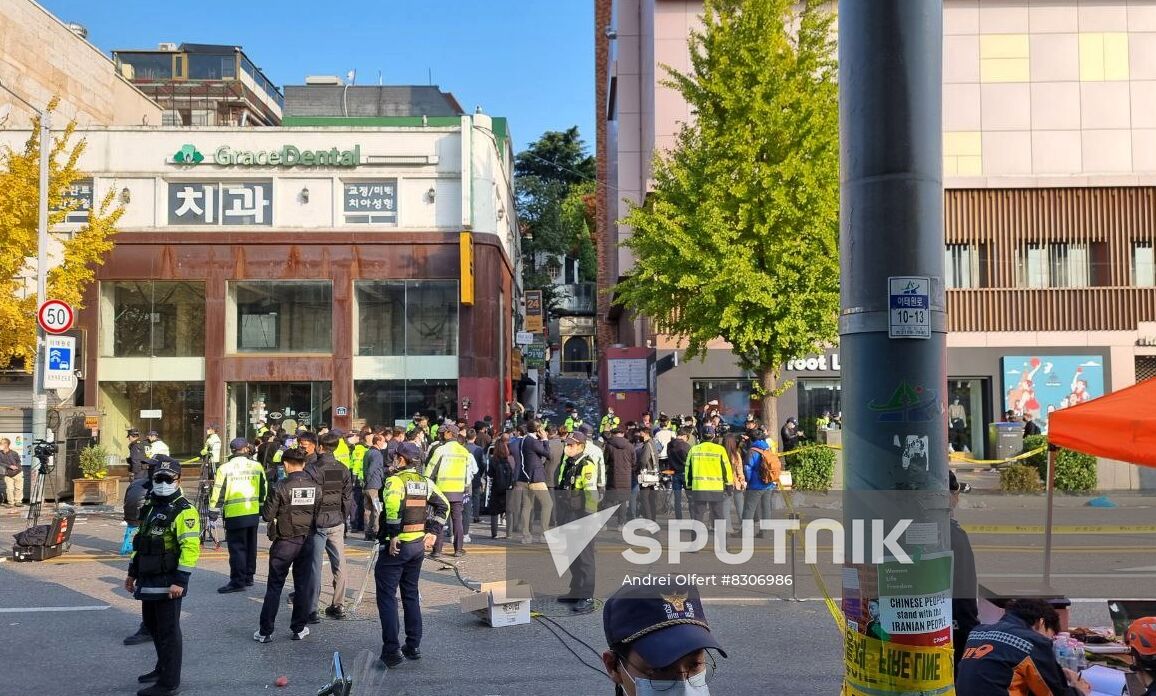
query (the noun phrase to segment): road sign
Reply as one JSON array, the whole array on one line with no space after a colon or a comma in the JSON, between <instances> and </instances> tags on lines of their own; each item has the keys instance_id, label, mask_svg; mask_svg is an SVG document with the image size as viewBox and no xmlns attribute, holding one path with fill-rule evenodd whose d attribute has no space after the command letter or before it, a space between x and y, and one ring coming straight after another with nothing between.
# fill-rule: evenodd
<instances>
[{"instance_id":1,"label":"road sign","mask_svg":"<svg viewBox=\"0 0 1156 696\"><path fill-rule=\"evenodd\" d=\"M46 340L45 353L44 388L49 389L66 389L72 386L74 379L75 338L68 336L47 336Z\"/></svg>"},{"instance_id":2,"label":"road sign","mask_svg":"<svg viewBox=\"0 0 1156 696\"><path fill-rule=\"evenodd\" d=\"M37 316L39 326L48 334L60 334L66 332L72 327L75 315L71 306L60 300L48 300L40 305Z\"/></svg>"},{"instance_id":3,"label":"road sign","mask_svg":"<svg viewBox=\"0 0 1156 696\"><path fill-rule=\"evenodd\" d=\"M928 339L931 337L930 282L928 277L888 277L889 293L889 339L904 338Z\"/></svg>"},{"instance_id":4,"label":"road sign","mask_svg":"<svg viewBox=\"0 0 1156 696\"><path fill-rule=\"evenodd\" d=\"M527 366L533 368L543 367L545 363L546 351L546 343L535 342L528 345L524 348L523 355Z\"/></svg>"}]
</instances>

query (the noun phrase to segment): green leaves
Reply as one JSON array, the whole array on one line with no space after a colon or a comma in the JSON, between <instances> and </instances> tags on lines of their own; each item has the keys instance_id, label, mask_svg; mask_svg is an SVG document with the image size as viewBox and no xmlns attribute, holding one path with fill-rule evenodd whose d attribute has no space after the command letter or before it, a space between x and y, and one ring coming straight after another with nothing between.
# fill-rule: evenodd
<instances>
[{"instance_id":1,"label":"green leaves","mask_svg":"<svg viewBox=\"0 0 1156 696\"><path fill-rule=\"evenodd\" d=\"M789 0L706 0L703 30L691 37L691 69L686 75L670 71L668 85L682 93L696 119L680 129L674 150L656 155L653 174L655 185L645 205L633 207L622 223L633 228L624 245L635 253L637 268L614 289L625 305L655 320L660 330L687 340L689 358L703 354L709 341L726 339L745 370L776 373L785 360L811 352L836 339L839 304L838 217L838 112L832 15L818 3L807 3L798 14Z\"/></svg>"}]
</instances>

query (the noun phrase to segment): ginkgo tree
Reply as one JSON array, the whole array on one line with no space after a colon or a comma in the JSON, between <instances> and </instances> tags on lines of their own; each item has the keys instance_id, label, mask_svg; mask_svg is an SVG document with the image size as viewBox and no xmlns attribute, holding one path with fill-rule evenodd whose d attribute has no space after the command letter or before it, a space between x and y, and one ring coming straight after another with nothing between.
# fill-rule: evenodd
<instances>
[{"instance_id":1,"label":"ginkgo tree","mask_svg":"<svg viewBox=\"0 0 1156 696\"><path fill-rule=\"evenodd\" d=\"M34 275L37 254L39 202L40 122L35 118L31 134L21 151L6 147L0 153L0 247L5 251L0 256L0 334L6 338L0 344L0 366L10 367L21 363L30 372L36 353L36 309L40 300L33 289L26 287L28 276ZM59 244L51 247L56 253L50 258L52 265L47 277L48 297L66 301L78 310L82 307L85 288L94 278L95 270L112 248L117 223L123 214L123 205L115 201L112 188L89 212L87 222L71 236L56 235L53 230L82 203L68 194L72 186L87 176L77 165L87 143L75 137L76 123L71 121L50 143L48 200L49 206L49 232ZM55 110L58 100L53 99L45 111L50 114Z\"/></svg>"},{"instance_id":2,"label":"ginkgo tree","mask_svg":"<svg viewBox=\"0 0 1156 696\"><path fill-rule=\"evenodd\" d=\"M637 266L613 289L624 306L653 320L659 332L684 340L688 359L704 355L711 340L727 340L741 367L757 375L765 422L773 427L778 423L776 397L781 393L780 372L787 360L816 351L836 339L839 304L839 266L838 249L839 175L837 69L830 3L809 1L799 6L792 0L705 0L702 28L690 35L690 72L669 71L668 86L678 91L690 106L692 122L683 124L672 149L656 155L653 170L654 185L643 204L632 208L622 223L633 229L624 245L633 251Z\"/></svg>"}]
</instances>

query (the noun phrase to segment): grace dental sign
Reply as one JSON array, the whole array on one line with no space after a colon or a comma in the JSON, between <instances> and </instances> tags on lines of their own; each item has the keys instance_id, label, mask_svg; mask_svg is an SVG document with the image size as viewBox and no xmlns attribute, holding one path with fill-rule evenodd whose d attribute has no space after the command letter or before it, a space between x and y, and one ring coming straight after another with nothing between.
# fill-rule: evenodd
<instances>
[{"instance_id":1,"label":"grace dental sign","mask_svg":"<svg viewBox=\"0 0 1156 696\"><path fill-rule=\"evenodd\" d=\"M356 167L361 163L360 145L354 145L352 149L340 150L335 147L325 150L302 149L292 145L287 145L275 150L241 150L224 145L217 148L213 153L211 162L219 166L236 167L290 167L303 166ZM170 160L177 164L200 164L207 159L194 145L184 145Z\"/></svg>"}]
</instances>

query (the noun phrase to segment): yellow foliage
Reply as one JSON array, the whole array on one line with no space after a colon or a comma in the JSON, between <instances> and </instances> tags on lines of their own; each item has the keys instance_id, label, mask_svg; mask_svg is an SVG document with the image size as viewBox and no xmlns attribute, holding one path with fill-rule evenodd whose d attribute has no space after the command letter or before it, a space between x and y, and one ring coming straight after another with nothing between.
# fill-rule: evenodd
<instances>
[{"instance_id":1,"label":"yellow foliage","mask_svg":"<svg viewBox=\"0 0 1156 696\"><path fill-rule=\"evenodd\" d=\"M0 255L0 335L7 337L0 345L0 366L8 366L21 358L26 369L31 370L35 354L37 297L34 283L37 248L40 138L38 118L22 151L6 148L0 155L0 247L6 252ZM48 194L49 208L49 233L62 243L63 259L50 258L51 269L47 281L48 297L66 301L79 311L86 286L93 280L96 268L112 248L116 225L123 213L123 205L114 204L113 187L90 212L88 222L70 238L62 238L53 231L78 204L67 197L70 186L88 176L76 166L87 142L82 139L73 143L76 123L72 122L56 134L51 145ZM53 99L47 110L53 112L59 100Z\"/></svg>"}]
</instances>

